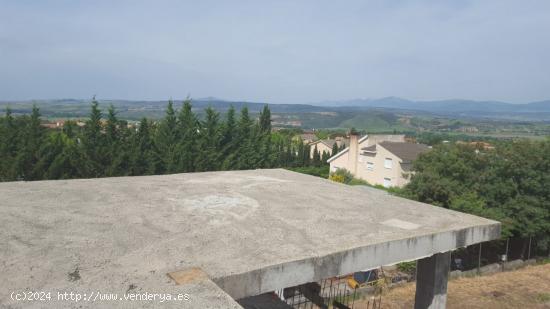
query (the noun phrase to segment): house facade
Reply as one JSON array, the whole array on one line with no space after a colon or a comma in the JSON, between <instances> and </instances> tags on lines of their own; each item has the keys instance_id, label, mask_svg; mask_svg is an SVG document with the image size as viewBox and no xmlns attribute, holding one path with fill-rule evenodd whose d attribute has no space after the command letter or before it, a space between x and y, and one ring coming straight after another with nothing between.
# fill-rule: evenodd
<instances>
[{"instance_id":1,"label":"house facade","mask_svg":"<svg viewBox=\"0 0 550 309\"><path fill-rule=\"evenodd\" d=\"M386 187L401 187L405 185L409 182L412 161L417 158L420 154L429 150L428 146L422 144L406 143L404 135L368 135L360 138L356 135L352 135L349 147L340 152L328 160L331 172L333 172L340 168L350 171L354 177L364 180L373 185L382 185Z\"/></svg>"}]
</instances>

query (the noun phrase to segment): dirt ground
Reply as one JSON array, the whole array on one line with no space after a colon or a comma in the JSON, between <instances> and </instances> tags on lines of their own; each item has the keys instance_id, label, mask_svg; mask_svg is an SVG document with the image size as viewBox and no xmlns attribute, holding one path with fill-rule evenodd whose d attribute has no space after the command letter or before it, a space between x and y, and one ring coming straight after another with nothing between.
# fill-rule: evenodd
<instances>
[{"instance_id":1,"label":"dirt ground","mask_svg":"<svg viewBox=\"0 0 550 309\"><path fill-rule=\"evenodd\" d=\"M449 281L448 289L447 308L451 309L474 308L484 309L495 308L550 308L550 264L528 266L518 270L468 278L460 278ZM400 287L395 287L382 295L382 308L414 308L415 283L411 283ZM366 301L355 302L356 309L367 308Z\"/></svg>"}]
</instances>

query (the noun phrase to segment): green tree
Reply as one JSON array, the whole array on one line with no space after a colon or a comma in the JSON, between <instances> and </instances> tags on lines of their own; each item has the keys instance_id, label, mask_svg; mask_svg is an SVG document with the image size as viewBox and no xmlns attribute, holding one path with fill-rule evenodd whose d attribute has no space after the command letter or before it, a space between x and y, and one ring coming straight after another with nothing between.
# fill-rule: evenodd
<instances>
[{"instance_id":1,"label":"green tree","mask_svg":"<svg viewBox=\"0 0 550 309\"><path fill-rule=\"evenodd\" d=\"M219 114L213 109L210 107L205 110L206 114L205 120L201 123L201 127L199 135L199 149L196 170L199 171L209 171L218 170L220 167L220 160L222 152L220 145L222 136L221 136L219 120Z\"/></svg>"},{"instance_id":2,"label":"green tree","mask_svg":"<svg viewBox=\"0 0 550 309\"><path fill-rule=\"evenodd\" d=\"M332 151L330 155L332 156L336 155L339 151L338 145L335 141L332 147Z\"/></svg>"},{"instance_id":3,"label":"green tree","mask_svg":"<svg viewBox=\"0 0 550 309\"><path fill-rule=\"evenodd\" d=\"M236 144L237 132L237 125L235 117L235 108L231 105L226 115L226 119L222 126L222 131L221 144L223 156L222 157L222 161L221 170L231 170L237 168L238 149L239 149L237 142Z\"/></svg>"},{"instance_id":4,"label":"green tree","mask_svg":"<svg viewBox=\"0 0 550 309\"><path fill-rule=\"evenodd\" d=\"M64 123L62 131L70 138L75 138L78 132L78 128L77 123L73 120L68 120Z\"/></svg>"},{"instance_id":5,"label":"green tree","mask_svg":"<svg viewBox=\"0 0 550 309\"><path fill-rule=\"evenodd\" d=\"M198 137L198 121L192 110L191 100L186 99L178 115L177 128L179 142L176 146L176 164L178 172L191 172L195 171L195 164L197 147Z\"/></svg>"},{"instance_id":6,"label":"green tree","mask_svg":"<svg viewBox=\"0 0 550 309\"><path fill-rule=\"evenodd\" d=\"M270 133L271 131L271 113L269 108L268 105L265 105L260 113L259 121L260 131L260 132L265 133Z\"/></svg>"},{"instance_id":7,"label":"green tree","mask_svg":"<svg viewBox=\"0 0 550 309\"><path fill-rule=\"evenodd\" d=\"M177 145L178 143L178 128L176 112L173 106L173 101L169 99L164 119L160 122L158 133L155 139L156 146L159 152L159 156L162 162L162 171L169 173L174 173L178 171Z\"/></svg>"},{"instance_id":8,"label":"green tree","mask_svg":"<svg viewBox=\"0 0 550 309\"><path fill-rule=\"evenodd\" d=\"M152 126L146 118L144 118L140 121L138 129L133 139L133 149L130 158L131 162L130 169L130 174L134 176L155 174L157 172L159 161L156 156L156 150L155 152L152 136Z\"/></svg>"},{"instance_id":9,"label":"green tree","mask_svg":"<svg viewBox=\"0 0 550 309\"><path fill-rule=\"evenodd\" d=\"M313 166L320 166L321 164L321 159L320 154L317 148L317 146L316 144L313 150L312 163Z\"/></svg>"},{"instance_id":10,"label":"green tree","mask_svg":"<svg viewBox=\"0 0 550 309\"><path fill-rule=\"evenodd\" d=\"M503 237L535 237L540 248L547 250L550 246L550 189L547 185L550 181L550 160L548 154L550 150L549 141L542 142L522 140L513 142L495 142L495 149L485 149L481 146L446 144L437 145L429 152L420 156L415 162L413 168L415 172L410 182L403 190L404 195L420 201L501 221L503 225ZM524 242L524 252L528 243Z\"/></svg>"},{"instance_id":11,"label":"green tree","mask_svg":"<svg viewBox=\"0 0 550 309\"><path fill-rule=\"evenodd\" d=\"M326 165L327 163L328 165L327 160L331 157L329 152L325 151L323 151L321 158L321 165Z\"/></svg>"},{"instance_id":12,"label":"green tree","mask_svg":"<svg viewBox=\"0 0 550 309\"><path fill-rule=\"evenodd\" d=\"M5 115L0 122L0 181L12 181L17 179L18 175L18 170L15 161L17 156L19 141L23 139L18 139L18 132L16 122L13 116L10 108L7 108Z\"/></svg>"},{"instance_id":13,"label":"green tree","mask_svg":"<svg viewBox=\"0 0 550 309\"><path fill-rule=\"evenodd\" d=\"M107 159L105 137L102 132L102 123L101 125L102 114L99 108L99 104L94 95L91 106L90 118L87 120L83 130L82 141L84 152L89 161L91 168L89 177L100 177L105 175L106 166L108 165Z\"/></svg>"},{"instance_id":14,"label":"green tree","mask_svg":"<svg viewBox=\"0 0 550 309\"><path fill-rule=\"evenodd\" d=\"M240 117L237 126L237 135L235 141L238 146L237 150L236 159L236 164L235 168L240 169L250 169L254 167L254 164L257 158L257 153L255 152L254 137L254 133L253 122L249 115L247 106L246 106L241 109Z\"/></svg>"},{"instance_id":15,"label":"green tree","mask_svg":"<svg viewBox=\"0 0 550 309\"><path fill-rule=\"evenodd\" d=\"M263 109L260 113L259 119L258 126L255 130L255 135L254 140L256 143L256 153L257 155L255 165L258 168L268 168L273 166L276 160L277 156L274 152L272 148L271 119L271 113L268 105L265 105Z\"/></svg>"},{"instance_id":16,"label":"green tree","mask_svg":"<svg viewBox=\"0 0 550 309\"><path fill-rule=\"evenodd\" d=\"M43 178L48 179L62 179L87 177L90 172L89 162L78 146L76 142L63 132L52 132L46 139L46 141L40 151L40 159L37 164L37 168L45 173L44 174Z\"/></svg>"},{"instance_id":17,"label":"green tree","mask_svg":"<svg viewBox=\"0 0 550 309\"><path fill-rule=\"evenodd\" d=\"M40 158L39 153L40 150L44 141L45 133L44 129L41 125L39 109L34 104L30 118L26 121L21 138L22 138L22 147L18 150L17 159L18 176L26 180L36 180L41 179L43 175L43 171L39 169L36 169L36 165Z\"/></svg>"}]
</instances>

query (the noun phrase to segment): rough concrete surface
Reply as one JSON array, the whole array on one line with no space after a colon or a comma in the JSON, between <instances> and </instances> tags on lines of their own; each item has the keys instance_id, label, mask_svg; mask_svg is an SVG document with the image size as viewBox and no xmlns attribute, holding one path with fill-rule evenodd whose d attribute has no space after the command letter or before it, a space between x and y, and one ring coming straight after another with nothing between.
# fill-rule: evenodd
<instances>
[{"instance_id":1,"label":"rough concrete surface","mask_svg":"<svg viewBox=\"0 0 550 309\"><path fill-rule=\"evenodd\" d=\"M415 297L415 308L424 309L424 308L437 309L446 307L447 291L447 284L450 266L451 254L449 251L444 253L439 253L429 257L418 260L417 265L416 290Z\"/></svg>"},{"instance_id":2,"label":"rough concrete surface","mask_svg":"<svg viewBox=\"0 0 550 309\"><path fill-rule=\"evenodd\" d=\"M141 292L188 293L190 302L163 304L195 308L239 306L231 299L255 295L332 276L408 260L412 260L499 237L500 227L498 222L392 196L383 191L366 187L349 186L314 177L277 169L242 171L196 173L156 176L4 183L0 183L0 306L28 307L32 304L10 300L11 291L103 291L112 293ZM198 280L178 285L166 274L196 267L202 269L211 280ZM75 304L63 303L62 307L113 306L108 303L81 303ZM128 307L159 307L159 303L143 302L127 302ZM51 303L35 303L34 307L50 307Z\"/></svg>"}]
</instances>

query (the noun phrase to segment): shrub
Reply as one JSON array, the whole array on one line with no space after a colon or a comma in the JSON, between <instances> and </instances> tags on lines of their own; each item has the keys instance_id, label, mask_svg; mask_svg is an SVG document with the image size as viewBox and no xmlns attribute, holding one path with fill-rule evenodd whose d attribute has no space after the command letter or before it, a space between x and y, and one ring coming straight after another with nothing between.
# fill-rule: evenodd
<instances>
[{"instance_id":1,"label":"shrub","mask_svg":"<svg viewBox=\"0 0 550 309\"><path fill-rule=\"evenodd\" d=\"M329 179L329 167L325 165L324 166L316 167L311 166L305 167L299 167L289 168L287 169L296 172L315 176L327 179L328 177Z\"/></svg>"},{"instance_id":2,"label":"shrub","mask_svg":"<svg viewBox=\"0 0 550 309\"><path fill-rule=\"evenodd\" d=\"M411 275L415 273L416 271L416 261L409 261L411 262L406 262L398 263L397 265L397 269L400 271Z\"/></svg>"},{"instance_id":3,"label":"shrub","mask_svg":"<svg viewBox=\"0 0 550 309\"><path fill-rule=\"evenodd\" d=\"M333 172L331 173L329 177L330 180L341 183L350 184L350 183L353 179L353 177L351 173L345 169L340 169L340 168Z\"/></svg>"},{"instance_id":4,"label":"shrub","mask_svg":"<svg viewBox=\"0 0 550 309\"><path fill-rule=\"evenodd\" d=\"M369 186L369 183L366 181L361 179L355 178L353 178L349 183L349 185L364 185Z\"/></svg>"}]
</instances>

